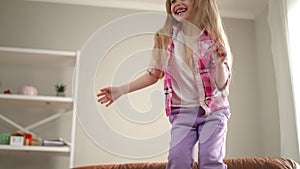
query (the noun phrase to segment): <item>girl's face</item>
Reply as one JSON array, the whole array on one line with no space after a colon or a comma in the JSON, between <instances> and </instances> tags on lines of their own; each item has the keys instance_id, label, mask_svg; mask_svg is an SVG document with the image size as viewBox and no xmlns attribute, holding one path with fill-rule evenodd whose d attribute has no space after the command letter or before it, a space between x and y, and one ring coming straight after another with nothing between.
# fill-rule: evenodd
<instances>
[{"instance_id":1,"label":"girl's face","mask_svg":"<svg viewBox=\"0 0 300 169\"><path fill-rule=\"evenodd\" d=\"M192 0L170 0L171 8L171 13L174 18L179 21L183 20L190 21L192 17Z\"/></svg>"}]
</instances>

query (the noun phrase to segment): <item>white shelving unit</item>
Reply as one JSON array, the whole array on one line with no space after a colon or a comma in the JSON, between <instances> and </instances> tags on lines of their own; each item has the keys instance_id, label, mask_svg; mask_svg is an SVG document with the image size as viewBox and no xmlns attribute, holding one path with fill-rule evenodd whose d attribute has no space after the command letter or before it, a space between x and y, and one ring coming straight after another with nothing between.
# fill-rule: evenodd
<instances>
[{"instance_id":1,"label":"white shelving unit","mask_svg":"<svg viewBox=\"0 0 300 169\"><path fill-rule=\"evenodd\" d=\"M73 113L73 96L61 97L54 96L47 91L39 91L38 96L28 96L15 94L0 94L0 124L4 123L16 129L10 132L23 131L30 133L38 134L31 131L59 118L66 113ZM9 70L10 66L15 67L22 73L23 67L28 68L31 70L37 68L35 75L39 77L31 78L34 80L38 79L39 83L43 83L43 78L49 80L47 76L43 74L38 74L39 70L45 69L51 73L51 69L56 71L65 69L67 67L74 70L75 68L76 57L79 52L33 49L8 47L0 47L0 68L6 66ZM0 145L0 151L13 151L20 152L18 151L33 152L50 152L61 153L69 155L71 154L72 146L72 142L69 146L54 147L40 146L22 146ZM29 114L37 114L41 112L47 115L41 119L25 126L20 121L15 118L11 119L9 116L10 112L18 114L14 116L19 116L21 120L25 118L31 118L26 115ZM18 82L18 73L13 77L9 79L10 72L4 72L0 70L0 83L3 77L7 81L14 79L10 83L16 86L23 86L22 82ZM72 135L74 128L73 119L71 119L72 122L71 131L66 132ZM70 79L67 80L72 83L73 74L66 75L62 72L66 76ZM58 73L55 72L53 76L54 76ZM68 86L72 86L72 84L68 84ZM54 78L51 74L51 78ZM4 93L1 90L0 93ZM0 127L0 133L2 132Z\"/></svg>"}]
</instances>

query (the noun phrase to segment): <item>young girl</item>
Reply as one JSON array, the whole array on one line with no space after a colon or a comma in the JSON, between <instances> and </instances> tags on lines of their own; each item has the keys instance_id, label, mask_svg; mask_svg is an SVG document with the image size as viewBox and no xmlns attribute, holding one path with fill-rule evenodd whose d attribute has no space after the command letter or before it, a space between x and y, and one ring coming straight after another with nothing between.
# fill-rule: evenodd
<instances>
[{"instance_id":1,"label":"young girl","mask_svg":"<svg viewBox=\"0 0 300 169\"><path fill-rule=\"evenodd\" d=\"M223 161L225 153L225 144L227 129L227 121L230 115L228 98L230 78L231 58L229 46L223 28L216 2L216 0L166 0L166 6L167 12L170 16L166 20L165 24L161 30L156 33L151 66L145 74L130 83L117 87L108 87L101 90L98 94L98 101L102 104L110 105L122 95L141 89L156 83L160 79L164 78L166 99L166 112L172 125L171 134L171 139L167 169L191 169L194 164L194 147L198 141L198 160L199 168L204 169L223 169L227 168Z\"/></svg>"}]
</instances>

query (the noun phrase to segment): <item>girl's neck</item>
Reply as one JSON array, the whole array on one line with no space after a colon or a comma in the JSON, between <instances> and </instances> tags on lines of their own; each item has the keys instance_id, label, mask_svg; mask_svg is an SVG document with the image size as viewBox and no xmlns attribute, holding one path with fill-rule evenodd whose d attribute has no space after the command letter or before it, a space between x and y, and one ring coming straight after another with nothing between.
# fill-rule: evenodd
<instances>
[{"instance_id":1,"label":"girl's neck","mask_svg":"<svg viewBox=\"0 0 300 169\"><path fill-rule=\"evenodd\" d=\"M189 37L195 36L200 34L201 30L195 26L189 23L185 24L182 24L182 31L185 36L191 36Z\"/></svg>"}]
</instances>

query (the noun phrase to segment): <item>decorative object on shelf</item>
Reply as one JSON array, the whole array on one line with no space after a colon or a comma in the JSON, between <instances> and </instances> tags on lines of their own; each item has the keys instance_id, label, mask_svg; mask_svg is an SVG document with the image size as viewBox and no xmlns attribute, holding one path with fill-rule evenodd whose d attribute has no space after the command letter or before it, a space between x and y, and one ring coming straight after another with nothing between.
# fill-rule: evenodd
<instances>
[{"instance_id":1,"label":"decorative object on shelf","mask_svg":"<svg viewBox=\"0 0 300 169\"><path fill-rule=\"evenodd\" d=\"M23 146L24 144L24 136L22 134L18 133L12 133L10 136L10 145L13 146Z\"/></svg>"},{"instance_id":2,"label":"decorative object on shelf","mask_svg":"<svg viewBox=\"0 0 300 169\"><path fill-rule=\"evenodd\" d=\"M27 86L23 86L23 87L19 89L18 94L24 95L35 96L39 93L38 92L36 88L32 86L26 85Z\"/></svg>"},{"instance_id":3,"label":"decorative object on shelf","mask_svg":"<svg viewBox=\"0 0 300 169\"><path fill-rule=\"evenodd\" d=\"M56 92L56 96L63 97L65 97L65 92L66 86L62 84L58 84L56 85L55 86Z\"/></svg>"},{"instance_id":4,"label":"decorative object on shelf","mask_svg":"<svg viewBox=\"0 0 300 169\"><path fill-rule=\"evenodd\" d=\"M9 145L10 133L1 133L0 136L0 146L1 144L4 145Z\"/></svg>"},{"instance_id":5,"label":"decorative object on shelf","mask_svg":"<svg viewBox=\"0 0 300 169\"><path fill-rule=\"evenodd\" d=\"M23 145L30 146L41 146L42 144L42 139L39 137L38 136L27 133L24 133L25 139L25 144Z\"/></svg>"},{"instance_id":6,"label":"decorative object on shelf","mask_svg":"<svg viewBox=\"0 0 300 169\"><path fill-rule=\"evenodd\" d=\"M6 89L8 90L4 90L4 94L12 94L12 93L10 89Z\"/></svg>"},{"instance_id":7,"label":"decorative object on shelf","mask_svg":"<svg viewBox=\"0 0 300 169\"><path fill-rule=\"evenodd\" d=\"M17 145L22 146L20 145L31 146L41 146L42 144L42 139L39 137L30 133L28 133L21 131L17 131L19 132L11 133L10 136L10 145Z\"/></svg>"}]
</instances>

